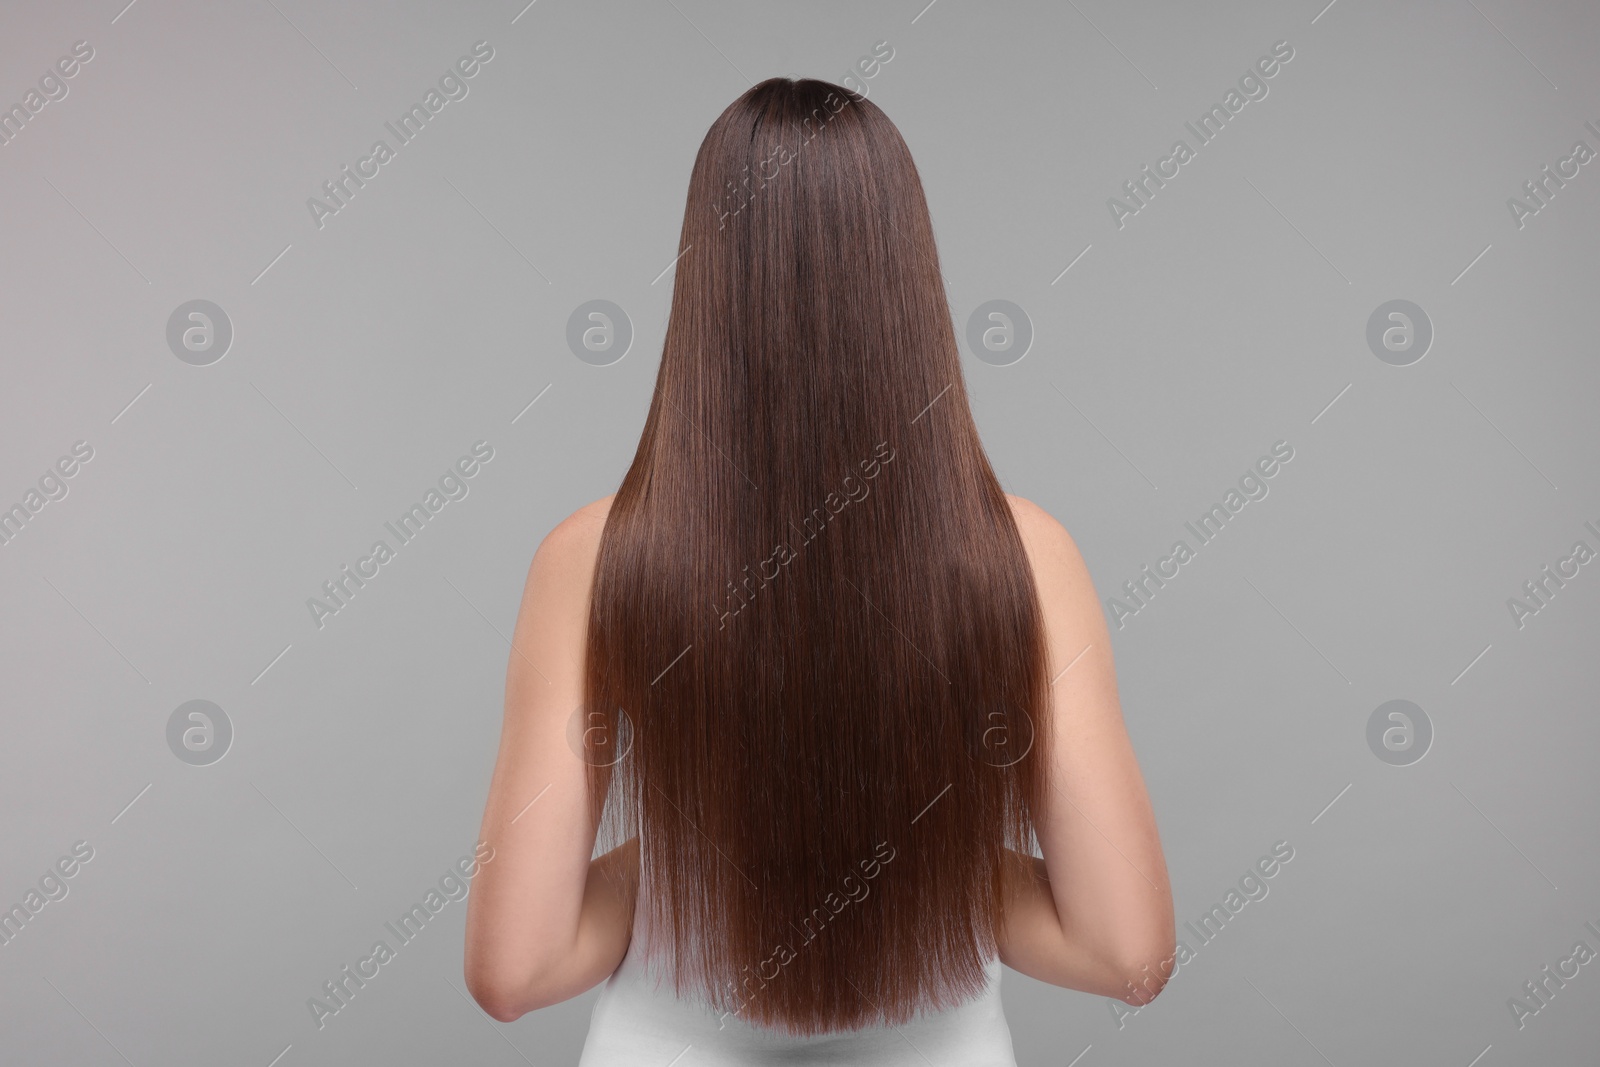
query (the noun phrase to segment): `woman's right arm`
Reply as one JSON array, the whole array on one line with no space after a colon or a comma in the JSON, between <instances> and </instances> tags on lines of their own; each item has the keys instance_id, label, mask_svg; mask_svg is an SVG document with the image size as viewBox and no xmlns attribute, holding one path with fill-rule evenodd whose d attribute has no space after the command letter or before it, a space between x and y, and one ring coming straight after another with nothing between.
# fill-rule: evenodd
<instances>
[{"instance_id":1,"label":"woman's right arm","mask_svg":"<svg viewBox=\"0 0 1600 1067\"><path fill-rule=\"evenodd\" d=\"M1122 719L1108 631L1092 582L1077 547L1063 526L1032 502L1011 496L1013 510L1033 569L1044 619L1051 678L1050 797L1035 827L1043 859L1013 853L1015 870L1008 886L1009 915L1000 945L1003 962L1044 982L1144 1004L1158 993L1174 969L1175 927L1170 885L1151 804Z\"/></svg>"}]
</instances>

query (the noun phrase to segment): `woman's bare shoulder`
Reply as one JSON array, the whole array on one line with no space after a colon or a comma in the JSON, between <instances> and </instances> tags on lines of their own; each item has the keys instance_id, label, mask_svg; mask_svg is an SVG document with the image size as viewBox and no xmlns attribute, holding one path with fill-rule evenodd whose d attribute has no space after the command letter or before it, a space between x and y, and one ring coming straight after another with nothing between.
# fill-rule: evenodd
<instances>
[{"instance_id":1,"label":"woman's bare shoulder","mask_svg":"<svg viewBox=\"0 0 1600 1067\"><path fill-rule=\"evenodd\" d=\"M1039 555L1041 550L1047 550L1051 553L1066 552L1073 556L1077 555L1076 546L1065 527L1045 509L1027 498L1008 493L1006 497L1030 558Z\"/></svg>"},{"instance_id":2,"label":"woman's bare shoulder","mask_svg":"<svg viewBox=\"0 0 1600 1067\"><path fill-rule=\"evenodd\" d=\"M578 508L555 527L567 533L583 533L594 537L598 536L611 509L615 494L611 494Z\"/></svg>"},{"instance_id":3,"label":"woman's bare shoulder","mask_svg":"<svg viewBox=\"0 0 1600 1067\"><path fill-rule=\"evenodd\" d=\"M535 561L542 555L547 562L563 567L580 566L592 562L614 498L612 494L580 507L556 524L539 544Z\"/></svg>"},{"instance_id":4,"label":"woman's bare shoulder","mask_svg":"<svg viewBox=\"0 0 1600 1067\"><path fill-rule=\"evenodd\" d=\"M1043 508L1024 497L1006 494L1044 603L1048 629L1070 635L1069 640L1091 632L1099 625L1099 602L1086 564L1076 543L1063 524Z\"/></svg>"},{"instance_id":5,"label":"woman's bare shoulder","mask_svg":"<svg viewBox=\"0 0 1600 1067\"><path fill-rule=\"evenodd\" d=\"M577 509L555 525L542 539L532 557L523 598L523 613L534 610L536 603L563 611L568 607L574 620L586 616L586 603L596 564L601 536L614 497L607 496Z\"/></svg>"}]
</instances>

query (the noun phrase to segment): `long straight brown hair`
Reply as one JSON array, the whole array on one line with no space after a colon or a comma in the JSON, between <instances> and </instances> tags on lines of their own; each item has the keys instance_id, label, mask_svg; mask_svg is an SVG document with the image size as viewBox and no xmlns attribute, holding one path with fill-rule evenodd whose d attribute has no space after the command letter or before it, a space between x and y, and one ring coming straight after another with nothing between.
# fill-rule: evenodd
<instances>
[{"instance_id":1,"label":"long straight brown hair","mask_svg":"<svg viewBox=\"0 0 1600 1067\"><path fill-rule=\"evenodd\" d=\"M675 990L751 1023L807 1035L904 1021L969 999L982 989L1002 915L1007 846L1028 855L1048 787L1047 670L1036 589L1014 518L982 447L970 411L924 192L905 142L877 105L830 82L773 78L750 88L713 123L693 163L664 352L641 441L608 513L594 579L584 682L591 816L640 841L639 890L656 946L669 953Z\"/></svg>"}]
</instances>

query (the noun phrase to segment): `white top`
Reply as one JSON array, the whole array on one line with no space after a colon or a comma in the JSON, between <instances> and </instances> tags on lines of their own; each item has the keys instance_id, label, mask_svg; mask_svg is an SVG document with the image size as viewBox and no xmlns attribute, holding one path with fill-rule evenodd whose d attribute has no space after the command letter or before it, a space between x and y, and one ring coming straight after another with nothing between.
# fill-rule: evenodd
<instances>
[{"instance_id":1,"label":"white top","mask_svg":"<svg viewBox=\"0 0 1600 1067\"><path fill-rule=\"evenodd\" d=\"M988 984L979 996L945 1011L921 1015L900 1027L877 1026L807 1038L761 1027L733 1015L725 1019L702 1003L677 999L668 976L651 977L644 966L646 928L644 908L636 909L633 938L624 959L605 984L593 1010L578 1067L726 1067L765 1064L799 1067L816 1064L845 1064L866 1067L1016 1067L1010 1030L1002 1009L1000 986L1002 965L997 955L987 963Z\"/></svg>"}]
</instances>

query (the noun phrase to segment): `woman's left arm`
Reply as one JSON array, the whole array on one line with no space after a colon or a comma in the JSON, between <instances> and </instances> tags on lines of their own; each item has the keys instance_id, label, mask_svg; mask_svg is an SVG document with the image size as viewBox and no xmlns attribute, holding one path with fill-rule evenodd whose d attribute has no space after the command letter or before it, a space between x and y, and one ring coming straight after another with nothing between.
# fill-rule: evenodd
<instances>
[{"instance_id":1,"label":"woman's left arm","mask_svg":"<svg viewBox=\"0 0 1600 1067\"><path fill-rule=\"evenodd\" d=\"M597 829L588 811L586 766L566 740L569 721L582 702L582 676L594 561L610 498L576 511L544 538L530 566L510 651L501 741L479 837L494 850L474 880L468 902L464 976L471 995L492 1017L506 1022L589 989L617 968L630 937L632 891L627 873L636 867L636 841L592 861Z\"/></svg>"}]
</instances>

